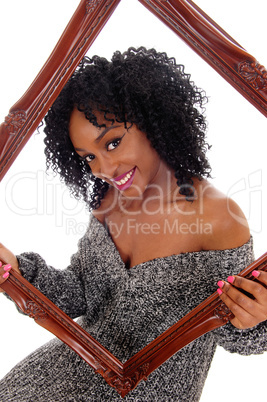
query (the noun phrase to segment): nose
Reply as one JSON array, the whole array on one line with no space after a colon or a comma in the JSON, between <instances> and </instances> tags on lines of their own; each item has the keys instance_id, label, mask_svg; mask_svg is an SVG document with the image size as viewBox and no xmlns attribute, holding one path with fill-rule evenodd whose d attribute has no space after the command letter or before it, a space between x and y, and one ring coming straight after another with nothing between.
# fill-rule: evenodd
<instances>
[{"instance_id":1,"label":"nose","mask_svg":"<svg viewBox=\"0 0 267 402\"><path fill-rule=\"evenodd\" d=\"M104 157L98 158L97 162L92 169L92 171L93 175L101 179L107 181L105 180L110 179L116 176L116 174L115 173L118 167L118 164L113 161L111 157L106 156Z\"/></svg>"}]
</instances>

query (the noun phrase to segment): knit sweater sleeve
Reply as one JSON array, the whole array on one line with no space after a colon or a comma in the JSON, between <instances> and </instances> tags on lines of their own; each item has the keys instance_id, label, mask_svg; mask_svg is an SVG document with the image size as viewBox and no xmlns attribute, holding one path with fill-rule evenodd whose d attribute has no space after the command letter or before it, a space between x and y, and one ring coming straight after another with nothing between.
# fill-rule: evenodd
<instances>
[{"instance_id":1,"label":"knit sweater sleeve","mask_svg":"<svg viewBox=\"0 0 267 402\"><path fill-rule=\"evenodd\" d=\"M250 329L240 330L236 328L230 323L214 331L214 335L218 345L223 347L226 350L231 353L237 353L243 355L259 354L263 353L267 351L267 321L265 321Z\"/></svg>"},{"instance_id":2,"label":"knit sweater sleeve","mask_svg":"<svg viewBox=\"0 0 267 402\"><path fill-rule=\"evenodd\" d=\"M56 269L51 266L46 264L45 260L38 254L31 252L27 252L17 256L19 263L19 267L23 277L39 290L55 304L73 319L86 313L86 305L84 293L84 288L81 273L81 265L79 252L72 256L70 264L65 270Z\"/></svg>"},{"instance_id":3,"label":"knit sweater sleeve","mask_svg":"<svg viewBox=\"0 0 267 402\"><path fill-rule=\"evenodd\" d=\"M116 294L117 284L124 280L123 271L122 269L123 263L117 264L118 254L104 227L98 222L96 218L91 217L87 231L78 243L78 252L72 256L69 266L63 270L55 268L47 264L43 258L38 254L31 252L23 253L17 256L19 263L19 267L23 277L27 280L47 297L56 305L68 315L72 318L83 316L89 324L96 321L100 316L104 314L106 308L109 308L110 301ZM118 271L113 268L119 265Z\"/></svg>"}]
</instances>

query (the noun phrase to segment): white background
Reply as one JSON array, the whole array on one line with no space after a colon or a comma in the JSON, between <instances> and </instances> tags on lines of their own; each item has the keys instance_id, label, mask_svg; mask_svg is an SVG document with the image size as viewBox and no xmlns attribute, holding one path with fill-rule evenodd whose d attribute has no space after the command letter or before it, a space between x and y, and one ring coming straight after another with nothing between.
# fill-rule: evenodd
<instances>
[{"instance_id":1,"label":"white background","mask_svg":"<svg viewBox=\"0 0 267 402\"><path fill-rule=\"evenodd\" d=\"M256 258L267 251L266 242L267 225L266 214L266 118L260 113L175 35L135 0L122 0L112 17L88 53L102 55L109 58L115 50L125 50L130 46L140 46L153 47L168 54L184 65L198 86L206 90L209 100L206 110L209 123L208 140L213 146L209 155L213 171L213 183L239 203L247 216L254 237ZM0 184L1 241L16 254L25 251L37 251L51 264L62 269L68 264L70 255L75 252L77 242L86 228L88 217L83 205L68 197L68 192L56 178L46 177L42 143L43 136L41 131L34 134ZM48 0L44 2L33 0L0 2L0 44L1 48L0 81L0 120L3 121L9 109L26 90L51 52L57 40L78 4L78 0ZM265 374L267 354L248 357L232 355L219 348L215 356L202 397L201 402L224 401L227 396L228 401L240 400L244 401L266 401ZM205 11L263 65L267 65L265 21L266 12L263 0L251 2L242 0L217 2L213 0L198 0L197 4ZM15 307L1 295L0 300L0 378L21 359L53 336L35 324L32 320L17 313Z\"/></svg>"}]
</instances>

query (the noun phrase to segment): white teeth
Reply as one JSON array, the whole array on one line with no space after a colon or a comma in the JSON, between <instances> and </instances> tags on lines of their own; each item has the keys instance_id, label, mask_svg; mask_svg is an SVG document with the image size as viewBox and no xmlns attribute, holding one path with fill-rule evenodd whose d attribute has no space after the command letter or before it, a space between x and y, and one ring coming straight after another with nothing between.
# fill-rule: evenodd
<instances>
[{"instance_id":1,"label":"white teeth","mask_svg":"<svg viewBox=\"0 0 267 402\"><path fill-rule=\"evenodd\" d=\"M115 181L116 184L118 185L122 185L126 183L131 177L133 173L134 170L130 171L125 177L125 178L119 181Z\"/></svg>"}]
</instances>

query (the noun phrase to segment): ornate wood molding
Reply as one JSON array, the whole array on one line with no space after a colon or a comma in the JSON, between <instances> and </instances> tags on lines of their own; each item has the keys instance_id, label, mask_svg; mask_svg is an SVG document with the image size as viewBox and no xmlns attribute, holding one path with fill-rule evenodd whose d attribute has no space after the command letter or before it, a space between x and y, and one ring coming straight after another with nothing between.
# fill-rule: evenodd
<instances>
[{"instance_id":1,"label":"ornate wood molding","mask_svg":"<svg viewBox=\"0 0 267 402\"><path fill-rule=\"evenodd\" d=\"M0 127L0 181L5 174L29 138L35 130L67 81L121 0L82 0L62 35L50 57L28 90L10 110L9 115ZM266 69L262 66L217 24L195 4L190 0L138 0L168 26L248 100L267 117L267 76Z\"/></svg>"},{"instance_id":2,"label":"ornate wood molding","mask_svg":"<svg viewBox=\"0 0 267 402\"><path fill-rule=\"evenodd\" d=\"M50 331L74 350L103 377L113 387L124 397L131 390L143 379L180 349L193 340L207 332L223 325L229 321L231 314L215 293L125 363L121 362L17 273L11 270L10 277L1 287L14 300L22 311L34 318L37 323ZM37 127L69 78L121 0L82 0L48 60L28 90L10 110L9 114L0 127L0 179L3 177L31 135ZM169 27L261 112L267 117L267 71L254 58L198 7L190 0L138 0ZM240 274L254 280L250 273L256 268L267 270L267 253Z\"/></svg>"},{"instance_id":3,"label":"ornate wood molding","mask_svg":"<svg viewBox=\"0 0 267 402\"><path fill-rule=\"evenodd\" d=\"M68 345L77 353L99 374L104 378L109 385L115 388L122 397L136 387L141 380L145 380L153 371L183 347L204 334L227 323L234 316L220 299L216 292L140 351L124 363L121 362L77 324L20 275L11 269L9 279L1 285L2 289L13 299L20 309L34 319L38 324L51 332ZM251 274L254 269L267 271L267 253L266 253L238 274L254 281L258 281Z\"/></svg>"},{"instance_id":4,"label":"ornate wood molding","mask_svg":"<svg viewBox=\"0 0 267 402\"><path fill-rule=\"evenodd\" d=\"M257 90L261 90L263 91L267 89L267 72L264 66L260 65L259 63L255 63L254 61L244 61L238 64L238 71L241 76L254 88Z\"/></svg>"},{"instance_id":5,"label":"ornate wood molding","mask_svg":"<svg viewBox=\"0 0 267 402\"><path fill-rule=\"evenodd\" d=\"M190 0L139 0L140 2L170 28L223 77L227 81L262 113L267 117L267 78L266 69L257 62L255 58L251 55L195 4Z\"/></svg>"},{"instance_id":6,"label":"ornate wood molding","mask_svg":"<svg viewBox=\"0 0 267 402\"><path fill-rule=\"evenodd\" d=\"M10 110L9 115L0 126L0 180L2 179L17 156L39 124L71 75L108 20L118 4L121 0L81 0L77 9L63 33L49 58L27 91L20 99ZM13 130L15 119L19 118L18 113L22 113L21 118L16 126L15 133Z\"/></svg>"},{"instance_id":7,"label":"ornate wood molding","mask_svg":"<svg viewBox=\"0 0 267 402\"><path fill-rule=\"evenodd\" d=\"M94 11L99 4L100 4L101 0L87 0L86 5L86 13L90 13Z\"/></svg>"},{"instance_id":8,"label":"ornate wood molding","mask_svg":"<svg viewBox=\"0 0 267 402\"><path fill-rule=\"evenodd\" d=\"M10 135L17 135L21 127L22 127L26 120L26 113L23 111L16 111L9 113L9 115L5 118L4 125L6 128L7 133Z\"/></svg>"},{"instance_id":9,"label":"ornate wood molding","mask_svg":"<svg viewBox=\"0 0 267 402\"><path fill-rule=\"evenodd\" d=\"M31 300L27 300L25 304L25 312L30 318L34 318L36 321L43 320L47 319L48 317L47 313L41 308L40 308L38 304Z\"/></svg>"}]
</instances>

